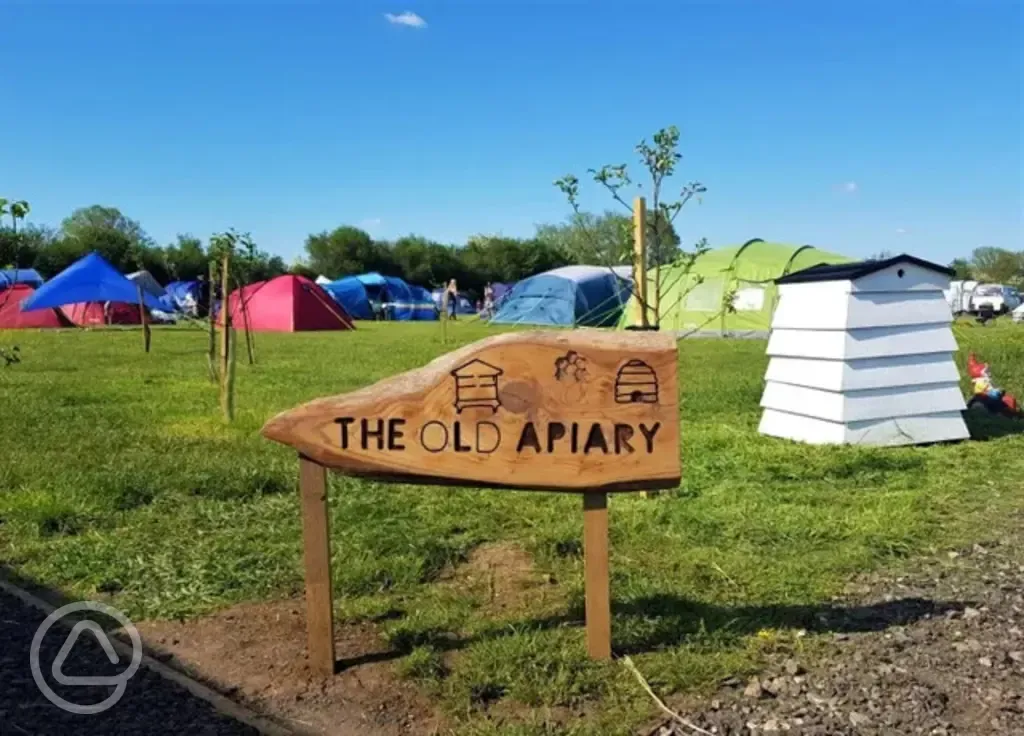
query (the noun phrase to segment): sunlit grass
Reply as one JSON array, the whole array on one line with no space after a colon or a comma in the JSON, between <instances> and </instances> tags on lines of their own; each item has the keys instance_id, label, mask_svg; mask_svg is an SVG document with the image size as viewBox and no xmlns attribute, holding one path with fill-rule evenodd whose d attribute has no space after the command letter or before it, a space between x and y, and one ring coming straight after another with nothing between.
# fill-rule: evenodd
<instances>
[{"instance_id":1,"label":"sunlit grass","mask_svg":"<svg viewBox=\"0 0 1024 736\"><path fill-rule=\"evenodd\" d=\"M224 425L206 366L204 333L194 329L157 329L149 356L136 330L2 333L0 343L20 345L23 363L0 372L4 425L0 445L0 560L24 575L77 596L106 596L134 618L194 616L240 601L298 594L302 590L301 533L295 490L296 461L287 449L259 438L258 429L270 415L315 397L344 392L425 363L442 352L492 333L481 324L453 324L445 346L438 325L362 325L355 333L256 335L257 365L238 361L236 422ZM677 491L649 498L619 494L610 502L614 648L629 654L662 692L696 689L755 667L768 644L757 631L792 632L806 625L807 611L829 600L854 573L981 537L1023 503L1024 439L1011 435L953 445L894 449L807 447L756 434L765 358L762 341L689 340L680 349L683 481ZM645 697L619 665L591 663L584 654L580 503L576 496L386 485L335 477L330 484L334 582L340 620L379 621L383 640L407 654L395 670L435 695L465 733L623 733L650 713ZM511 613L495 614L474 590L445 585L439 578L484 542L511 541L529 554L553 593ZM959 326L961 366L969 348L991 363L997 384L1024 394L1024 328ZM989 422L976 422L974 428L1000 435Z\"/></svg>"}]
</instances>

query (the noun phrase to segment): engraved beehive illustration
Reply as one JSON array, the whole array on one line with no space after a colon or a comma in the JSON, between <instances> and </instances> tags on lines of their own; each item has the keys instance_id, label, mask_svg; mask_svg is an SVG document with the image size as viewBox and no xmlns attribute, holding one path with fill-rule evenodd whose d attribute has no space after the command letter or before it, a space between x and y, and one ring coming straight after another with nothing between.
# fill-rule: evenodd
<instances>
[{"instance_id":1,"label":"engraved beehive illustration","mask_svg":"<svg viewBox=\"0 0 1024 736\"><path fill-rule=\"evenodd\" d=\"M498 378L504 371L477 358L451 371L455 381L455 405L457 412L461 413L463 409L477 407L489 408L495 413L500 405L498 394Z\"/></svg>"},{"instance_id":2,"label":"engraved beehive illustration","mask_svg":"<svg viewBox=\"0 0 1024 736\"><path fill-rule=\"evenodd\" d=\"M658 382L656 373L649 365L640 360L633 359L624 364L618 371L614 386L616 403L658 403Z\"/></svg>"}]
</instances>

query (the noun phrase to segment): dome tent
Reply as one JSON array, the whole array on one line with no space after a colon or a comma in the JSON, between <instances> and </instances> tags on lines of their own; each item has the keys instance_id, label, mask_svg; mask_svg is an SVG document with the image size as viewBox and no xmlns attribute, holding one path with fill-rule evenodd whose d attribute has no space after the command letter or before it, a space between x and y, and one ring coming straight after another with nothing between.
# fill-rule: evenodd
<instances>
[{"instance_id":1,"label":"dome tent","mask_svg":"<svg viewBox=\"0 0 1024 736\"><path fill-rule=\"evenodd\" d=\"M696 258L688 272L684 265L668 265L661 268L661 297L657 308L660 328L670 330L698 330L725 334L733 332L768 332L778 297L774 280L787 274L820 264L850 263L850 258L822 250L810 245L797 246L752 239L741 245L710 250ZM631 325L633 296L620 321L620 326ZM734 312L724 312L723 300L730 291L733 295ZM648 292L654 294L655 274L653 270L648 272Z\"/></svg>"},{"instance_id":2,"label":"dome tent","mask_svg":"<svg viewBox=\"0 0 1024 736\"><path fill-rule=\"evenodd\" d=\"M432 298L431 292L423 287L411 285L410 290L412 296L411 319L415 321L433 321L438 319L438 311Z\"/></svg>"},{"instance_id":3,"label":"dome tent","mask_svg":"<svg viewBox=\"0 0 1024 736\"><path fill-rule=\"evenodd\" d=\"M344 309L319 286L305 277L291 274L286 274L266 281L253 283L231 292L228 302L232 324L237 330L247 328L253 331L287 332L354 329L351 319ZM223 323L222 316L218 314L217 321Z\"/></svg>"},{"instance_id":4,"label":"dome tent","mask_svg":"<svg viewBox=\"0 0 1024 736\"><path fill-rule=\"evenodd\" d=\"M354 276L349 276L321 285L322 287L352 318L360 320L373 320L373 314L366 287L361 280Z\"/></svg>"},{"instance_id":5,"label":"dome tent","mask_svg":"<svg viewBox=\"0 0 1024 736\"><path fill-rule=\"evenodd\" d=\"M389 320L406 321L425 319L433 319L432 308L429 313L422 308L423 296L419 287L411 286L399 277L385 276L375 272L346 277L321 285L354 319L374 320L373 301L383 305Z\"/></svg>"},{"instance_id":6,"label":"dome tent","mask_svg":"<svg viewBox=\"0 0 1024 736\"><path fill-rule=\"evenodd\" d=\"M509 291L497 313L490 321L496 324L522 324L601 327L614 326L619 319L629 292L629 283L607 267L589 266L565 266L521 280Z\"/></svg>"},{"instance_id":7,"label":"dome tent","mask_svg":"<svg viewBox=\"0 0 1024 736\"><path fill-rule=\"evenodd\" d=\"M0 269L0 290L19 285L27 285L34 289L43 285L44 280L40 274L34 269Z\"/></svg>"},{"instance_id":8,"label":"dome tent","mask_svg":"<svg viewBox=\"0 0 1024 736\"><path fill-rule=\"evenodd\" d=\"M405 281L398 277L382 276L383 286L378 293L378 299L384 304L388 319L399 321L411 321L413 317L413 296L411 288Z\"/></svg>"},{"instance_id":9,"label":"dome tent","mask_svg":"<svg viewBox=\"0 0 1024 736\"><path fill-rule=\"evenodd\" d=\"M195 317L205 316L208 308L209 291L205 281L193 280L191 281L172 281L164 287L166 295L162 300L166 307L165 311L180 312Z\"/></svg>"},{"instance_id":10,"label":"dome tent","mask_svg":"<svg viewBox=\"0 0 1024 736\"><path fill-rule=\"evenodd\" d=\"M21 303L36 291L32 286L23 283L19 283L0 291L0 329L62 328L75 326L59 308L48 308L26 312L21 310Z\"/></svg>"},{"instance_id":11,"label":"dome tent","mask_svg":"<svg viewBox=\"0 0 1024 736\"><path fill-rule=\"evenodd\" d=\"M144 292L159 300L167 296L167 292L151 274L145 270L141 270L129 274L125 277L142 288Z\"/></svg>"}]
</instances>

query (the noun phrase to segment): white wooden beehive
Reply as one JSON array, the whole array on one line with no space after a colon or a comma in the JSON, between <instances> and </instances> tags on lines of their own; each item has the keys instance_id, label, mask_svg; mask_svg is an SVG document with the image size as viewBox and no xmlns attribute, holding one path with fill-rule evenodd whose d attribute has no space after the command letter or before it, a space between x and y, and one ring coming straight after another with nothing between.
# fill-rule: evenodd
<instances>
[{"instance_id":1,"label":"white wooden beehive","mask_svg":"<svg viewBox=\"0 0 1024 736\"><path fill-rule=\"evenodd\" d=\"M947 268L905 255L885 260L813 267L778 279L779 297L767 350L770 358L761 405L764 410L759 429L762 434L815 444L905 445L964 439L969 435L961 413L965 408L953 355L958 348L951 329L952 315L943 293L953 273Z\"/></svg>"}]
</instances>

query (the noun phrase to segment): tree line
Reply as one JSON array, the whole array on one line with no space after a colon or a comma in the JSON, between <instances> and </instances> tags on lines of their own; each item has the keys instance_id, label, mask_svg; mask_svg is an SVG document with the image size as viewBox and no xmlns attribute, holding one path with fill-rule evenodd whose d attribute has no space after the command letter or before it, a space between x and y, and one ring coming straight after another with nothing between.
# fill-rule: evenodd
<instances>
[{"instance_id":1,"label":"tree line","mask_svg":"<svg viewBox=\"0 0 1024 736\"><path fill-rule=\"evenodd\" d=\"M632 263L632 218L618 213L607 212L600 214L576 213L564 223L539 225L531 238L515 238L496 235L472 235L465 244L442 244L414 234L391 240L376 239L357 227L343 225L329 231L310 234L305 241L303 255L290 264L249 242L245 279L252 282L291 272L314 278L320 274L333 278L374 271L429 288L439 287L454 277L461 291L479 297L488 282L514 282L537 273L570 264L615 265ZM24 221L29 210L26 201L0 210L0 216L11 215L0 223L0 267L33 268L49 279L89 252L97 251L123 273L146 269L162 284L177 280L201 280L207 278L209 262L216 248L192 234L179 234L173 242L159 246L138 223L113 206L94 205L75 210L56 228ZM678 250L679 239L669 225L660 229L659 238L671 245L659 250L658 258L669 261ZM650 228L659 227L653 212L649 218Z\"/></svg>"},{"instance_id":2,"label":"tree line","mask_svg":"<svg viewBox=\"0 0 1024 736\"><path fill-rule=\"evenodd\" d=\"M981 247L974 250L969 258L957 258L949 266L955 270L955 279L972 280L997 283L1024 289L1024 251L1015 251L994 247Z\"/></svg>"},{"instance_id":3,"label":"tree line","mask_svg":"<svg viewBox=\"0 0 1024 736\"><path fill-rule=\"evenodd\" d=\"M31 223L20 227L0 225L0 267L34 268L45 278L50 278L92 251L98 252L123 273L147 269L161 284L176 280L195 280L207 276L211 253L210 246L195 236L182 234L171 244L160 246L147 234L139 222L128 217L115 207L95 205L74 210L57 228ZM251 252L249 271L254 281L286 273L287 267L281 258L255 248Z\"/></svg>"},{"instance_id":4,"label":"tree line","mask_svg":"<svg viewBox=\"0 0 1024 736\"><path fill-rule=\"evenodd\" d=\"M303 255L290 264L249 242L245 279L251 282L291 272L314 278L322 274L330 278L375 271L430 288L438 287L454 277L462 291L478 296L488 282L514 282L531 275L569 264L620 265L632 263L632 219L626 215L610 211L599 214L576 212L564 223L538 225L532 238L477 235L460 245L442 244L414 234L391 240L375 239L359 228L345 225L306 237ZM26 201L10 202L0 199L0 267L34 268L48 279L91 251L97 251L123 273L147 269L160 283L207 278L211 244L191 234L179 234L171 244L157 245L140 224L114 207L95 205L75 210L56 228L24 222L31 209ZM958 278L1000 283L1024 288L1024 252L984 246L950 263ZM669 263L680 257L679 239L670 223L662 225L653 211L648 218L649 229L658 228L661 246L652 254L650 266Z\"/></svg>"}]
</instances>

